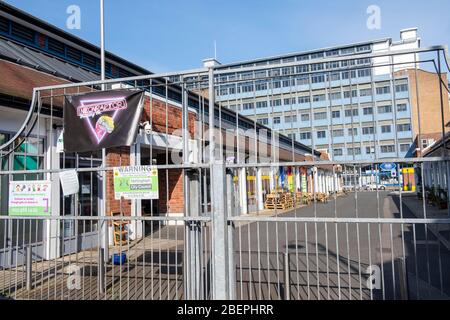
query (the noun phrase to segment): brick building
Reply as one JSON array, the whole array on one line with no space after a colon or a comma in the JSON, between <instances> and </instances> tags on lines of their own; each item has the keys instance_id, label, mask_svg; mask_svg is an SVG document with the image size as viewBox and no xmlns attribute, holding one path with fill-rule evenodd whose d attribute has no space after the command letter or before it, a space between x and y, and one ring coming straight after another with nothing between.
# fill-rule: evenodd
<instances>
[{"instance_id":1,"label":"brick building","mask_svg":"<svg viewBox=\"0 0 450 320\"><path fill-rule=\"evenodd\" d=\"M12 139L24 122L31 104L34 88L99 80L100 60L99 48L5 3L0 4L0 113L0 171L23 171L45 169L94 168L102 165L101 151L78 154L70 154L59 151L57 142L63 128L62 95L99 90L95 86L74 88L65 90L57 89L40 93L41 110L39 123L23 144L19 145L24 138L19 136L13 144L20 146L9 153L10 149L1 147ZM111 148L106 150L106 167L135 165L169 164L168 152L179 150L182 138L175 132L182 128L182 92L179 86L171 84L166 87L148 86L148 82L142 81L139 86L148 87L145 93L144 106L141 122L149 121L153 131L150 135L140 130L136 143L130 147ZM159 170L159 201L114 200L113 172L108 171L106 175L106 215L117 213L125 216L156 215L184 215L183 169ZM64 197L61 192L59 178L53 173L13 175L14 180L40 179L52 180L52 216L101 216L102 184L100 174L89 172L79 172L80 194ZM39 243L36 247L45 258L73 252L78 245L73 243L73 236L82 234L84 240L96 242L97 222L91 221L81 226L64 222L61 226L52 221L38 222L37 234L29 235ZM152 74L151 72L113 54L106 53L106 74L109 79ZM280 160L305 160L307 154L319 158L321 154L298 142L293 142L287 137L281 135L279 148ZM208 111L208 101L196 93L188 92L188 129L191 136L195 136L197 122L206 115L203 125L207 128L207 113L200 111L201 106ZM239 129L271 129L226 109L216 107L216 118L223 122L224 127L234 127L238 122ZM8 184L12 175L0 174L0 211L2 215L8 215ZM47 239L64 239L59 252L49 252L46 245ZM239 173L243 182L249 173L244 170ZM5 248L4 236L0 235L0 248ZM241 202L247 202L246 192L242 192ZM209 199L206 193L203 197L206 205ZM165 79L155 79L161 83L165 84ZM136 230L136 237L142 231ZM300 176L299 170L295 173ZM246 207L243 213L248 212Z\"/></svg>"}]
</instances>

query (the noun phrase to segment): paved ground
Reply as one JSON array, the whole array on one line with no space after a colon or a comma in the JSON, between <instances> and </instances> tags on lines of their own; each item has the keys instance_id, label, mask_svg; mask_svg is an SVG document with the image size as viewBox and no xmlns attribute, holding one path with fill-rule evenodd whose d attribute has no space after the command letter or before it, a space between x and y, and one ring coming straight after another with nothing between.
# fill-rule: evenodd
<instances>
[{"instance_id":1,"label":"paved ground","mask_svg":"<svg viewBox=\"0 0 450 320\"><path fill-rule=\"evenodd\" d=\"M400 258L405 258L406 263L410 298L443 298L442 293L449 293L450 279L446 271L450 265L449 253L423 225L412 225L353 223L271 223L259 222L237 228L235 242L237 273L237 297L246 299L283 298L285 293L283 266L283 258L285 251L289 252L290 262L290 293L292 299L396 299L402 298L400 285L401 275L396 262ZM383 192L363 192L331 201L325 204L320 203L281 215L291 217L344 217L377 218L412 217L411 211L403 205L401 211L398 196ZM368 291L367 282L368 276L367 269L371 264L379 267L381 278L380 289Z\"/></svg>"}]
</instances>

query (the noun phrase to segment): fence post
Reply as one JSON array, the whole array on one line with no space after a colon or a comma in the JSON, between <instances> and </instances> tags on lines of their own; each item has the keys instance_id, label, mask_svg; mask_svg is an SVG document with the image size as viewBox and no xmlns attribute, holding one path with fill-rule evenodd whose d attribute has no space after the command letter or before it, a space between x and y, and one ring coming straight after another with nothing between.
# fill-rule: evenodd
<instances>
[{"instance_id":1,"label":"fence post","mask_svg":"<svg viewBox=\"0 0 450 320\"><path fill-rule=\"evenodd\" d=\"M105 253L104 248L100 248L99 252L98 267L98 271L99 283L98 281L99 288L99 292L102 294L106 293L105 292Z\"/></svg>"},{"instance_id":2,"label":"fence post","mask_svg":"<svg viewBox=\"0 0 450 320\"><path fill-rule=\"evenodd\" d=\"M290 300L290 257L288 251L286 251L284 255L284 300Z\"/></svg>"},{"instance_id":3,"label":"fence post","mask_svg":"<svg viewBox=\"0 0 450 320\"><path fill-rule=\"evenodd\" d=\"M228 281L229 277L228 270L228 264L227 235L226 198L226 193L223 187L226 185L225 174L225 164L217 162L212 165L212 185L214 192L213 191L212 208L212 227L213 255L212 259L213 265L213 299L218 300L224 300L229 298L229 285Z\"/></svg>"},{"instance_id":4,"label":"fence post","mask_svg":"<svg viewBox=\"0 0 450 320\"><path fill-rule=\"evenodd\" d=\"M26 287L27 291L33 290L32 289L32 247L33 246L30 245L26 246Z\"/></svg>"},{"instance_id":5,"label":"fence post","mask_svg":"<svg viewBox=\"0 0 450 320\"><path fill-rule=\"evenodd\" d=\"M198 221L188 221L187 226L186 243L189 247L187 251L190 254L185 258L188 259L185 264L189 264L186 282L187 286L187 299L192 300L202 299L201 294L203 286L202 281L201 259L202 247L201 227ZM189 217L199 217L200 207L200 178L198 172L191 170L185 175L187 189L185 195L188 200L187 210Z\"/></svg>"},{"instance_id":6,"label":"fence post","mask_svg":"<svg viewBox=\"0 0 450 320\"><path fill-rule=\"evenodd\" d=\"M228 233L228 266L229 300L236 300L236 291L235 289L236 285L236 275L234 255L234 243L233 239L234 233L235 228L234 221L226 221L227 225ZM226 172L226 184L227 204L227 212L230 217L235 215L235 204L234 193L233 178L233 174L231 170L227 169Z\"/></svg>"},{"instance_id":7,"label":"fence post","mask_svg":"<svg viewBox=\"0 0 450 320\"><path fill-rule=\"evenodd\" d=\"M403 300L409 300L409 296L408 279L406 263L405 259L402 257L400 257L395 260L396 270L397 268L397 274L399 275L400 295L400 299Z\"/></svg>"}]
</instances>

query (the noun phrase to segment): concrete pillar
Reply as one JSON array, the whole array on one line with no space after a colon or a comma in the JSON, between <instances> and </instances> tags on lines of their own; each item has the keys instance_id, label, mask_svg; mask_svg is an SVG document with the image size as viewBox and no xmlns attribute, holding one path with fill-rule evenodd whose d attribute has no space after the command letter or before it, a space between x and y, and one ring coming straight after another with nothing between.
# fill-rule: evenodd
<instances>
[{"instance_id":1,"label":"concrete pillar","mask_svg":"<svg viewBox=\"0 0 450 320\"><path fill-rule=\"evenodd\" d=\"M238 175L239 183L239 190L241 209L241 215L243 215L248 214L247 197L247 183L246 168L240 168L239 171L239 177Z\"/></svg>"},{"instance_id":2,"label":"concrete pillar","mask_svg":"<svg viewBox=\"0 0 450 320\"><path fill-rule=\"evenodd\" d=\"M257 168L256 181L256 196L257 206L258 210L263 210L264 208L263 192L262 183L262 168Z\"/></svg>"},{"instance_id":3,"label":"concrete pillar","mask_svg":"<svg viewBox=\"0 0 450 320\"><path fill-rule=\"evenodd\" d=\"M61 256L61 251L60 230L63 222L56 220L45 220L43 223L44 229L43 227L44 258L47 260L55 259ZM47 141L51 142L47 149L47 162L46 167L49 169L60 169L60 154L56 152L56 145L59 134L58 134L57 130L53 130L53 135L50 135L50 130L47 130ZM51 211L52 216L60 216L60 182L58 173L48 173L46 178L51 181L51 190L52 194L51 203L52 210ZM51 125L48 120L47 126Z\"/></svg>"}]
</instances>

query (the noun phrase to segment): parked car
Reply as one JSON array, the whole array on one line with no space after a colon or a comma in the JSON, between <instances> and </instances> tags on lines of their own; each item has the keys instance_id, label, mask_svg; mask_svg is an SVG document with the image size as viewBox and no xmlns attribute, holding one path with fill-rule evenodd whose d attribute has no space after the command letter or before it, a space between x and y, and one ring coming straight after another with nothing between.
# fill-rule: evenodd
<instances>
[{"instance_id":1,"label":"parked car","mask_svg":"<svg viewBox=\"0 0 450 320\"><path fill-rule=\"evenodd\" d=\"M364 187L364 189L369 191L380 190L386 190L386 187L384 185L380 184L376 185L378 184L371 183L373 184L369 184Z\"/></svg>"}]
</instances>

